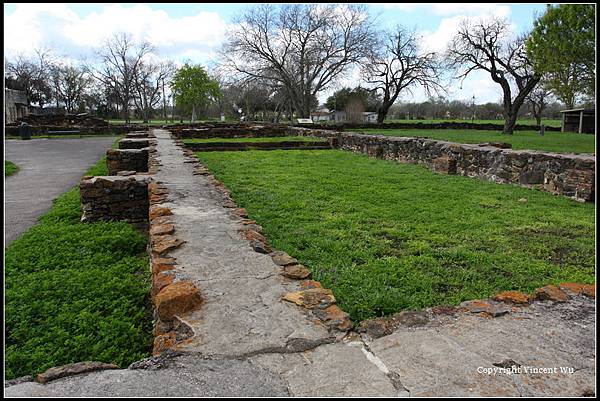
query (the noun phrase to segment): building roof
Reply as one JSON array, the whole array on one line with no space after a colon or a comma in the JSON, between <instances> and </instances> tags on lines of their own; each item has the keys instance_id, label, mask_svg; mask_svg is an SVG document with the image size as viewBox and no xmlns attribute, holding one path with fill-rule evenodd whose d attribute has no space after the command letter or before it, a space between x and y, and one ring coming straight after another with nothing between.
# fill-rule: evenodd
<instances>
[{"instance_id":1,"label":"building roof","mask_svg":"<svg viewBox=\"0 0 600 401\"><path fill-rule=\"evenodd\" d=\"M585 113L595 113L595 109L583 108L576 108L578 109L562 110L559 112L561 113L578 112L582 111Z\"/></svg>"}]
</instances>

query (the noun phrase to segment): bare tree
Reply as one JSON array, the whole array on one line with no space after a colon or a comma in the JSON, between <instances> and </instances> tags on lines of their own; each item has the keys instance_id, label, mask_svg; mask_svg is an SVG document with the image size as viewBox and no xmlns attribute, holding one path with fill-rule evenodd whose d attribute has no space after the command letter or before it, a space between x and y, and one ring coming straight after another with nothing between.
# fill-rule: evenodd
<instances>
[{"instance_id":1,"label":"bare tree","mask_svg":"<svg viewBox=\"0 0 600 401\"><path fill-rule=\"evenodd\" d=\"M91 78L87 76L84 69L75 66L56 64L53 69L52 75L56 91L57 108L60 100L63 102L68 113L74 112L79 103L83 100L85 93L91 82Z\"/></svg>"},{"instance_id":2,"label":"bare tree","mask_svg":"<svg viewBox=\"0 0 600 401\"><path fill-rule=\"evenodd\" d=\"M297 113L302 117L309 117L312 100L318 92L324 89L346 71L349 66L362 59L371 45L373 34L371 22L363 6L346 5L289 4L276 7L269 5L254 6L238 19L236 27L228 33L228 39L222 53L227 65L242 75L273 81L286 89Z\"/></svg>"},{"instance_id":3,"label":"bare tree","mask_svg":"<svg viewBox=\"0 0 600 401\"><path fill-rule=\"evenodd\" d=\"M51 84L51 72L53 67L52 50L48 48L39 48L34 50L35 56L27 57L20 55L13 60L6 63L5 75L17 81L24 89L29 103L37 103L41 109L47 104L51 102L53 95Z\"/></svg>"},{"instance_id":4,"label":"bare tree","mask_svg":"<svg viewBox=\"0 0 600 401\"><path fill-rule=\"evenodd\" d=\"M138 64L136 73L133 75L134 91L133 99L136 106L142 116L144 123L148 123L151 117L152 111L158 104L161 99L161 91L163 87L164 80L169 80L175 71L175 65L171 62L154 63L150 61L142 61Z\"/></svg>"},{"instance_id":5,"label":"bare tree","mask_svg":"<svg viewBox=\"0 0 600 401\"><path fill-rule=\"evenodd\" d=\"M538 126L541 125L542 115L544 111L548 105L551 99L551 91L544 86L540 85L533 90L527 97L527 101Z\"/></svg>"},{"instance_id":6,"label":"bare tree","mask_svg":"<svg viewBox=\"0 0 600 401\"><path fill-rule=\"evenodd\" d=\"M481 20L476 23L469 23L467 19L461 24L459 31L453 39L447 51L449 66L460 73L456 78L464 80L470 73L476 70L488 71L493 81L500 85L503 92L503 115L505 120L503 134L512 134L515 126L518 113L527 96L534 88L542 77L533 70L531 61L527 57L524 44L526 37L519 37L511 41L508 37L509 26L507 21L499 18L491 18L487 20Z\"/></svg>"},{"instance_id":7,"label":"bare tree","mask_svg":"<svg viewBox=\"0 0 600 401\"><path fill-rule=\"evenodd\" d=\"M135 43L131 35L123 33L118 33L105 41L102 47L96 50L96 55L102 64L98 66L87 64L87 71L96 79L100 81L106 86L111 88L118 94L125 120L129 123L129 106L134 97L135 83L135 79L144 56L152 52L153 48L148 42Z\"/></svg>"},{"instance_id":8,"label":"bare tree","mask_svg":"<svg viewBox=\"0 0 600 401\"><path fill-rule=\"evenodd\" d=\"M431 97L431 90L436 92L444 90L440 83L440 64L434 52L419 53L416 33L398 25L395 30L382 32L379 43L375 44L366 64L362 67L362 73L366 82L374 87L373 89L382 93L382 102L378 109L378 122L382 123L386 117L389 109L396 101L401 92L405 90L412 93L411 89L417 85L421 85Z\"/></svg>"}]
</instances>

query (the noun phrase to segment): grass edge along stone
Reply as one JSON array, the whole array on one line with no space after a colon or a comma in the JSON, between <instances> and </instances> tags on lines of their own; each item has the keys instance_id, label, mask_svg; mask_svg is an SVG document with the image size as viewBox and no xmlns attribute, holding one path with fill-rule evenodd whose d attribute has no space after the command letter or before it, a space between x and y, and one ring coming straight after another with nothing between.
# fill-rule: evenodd
<instances>
[{"instance_id":1,"label":"grass edge along stone","mask_svg":"<svg viewBox=\"0 0 600 401\"><path fill-rule=\"evenodd\" d=\"M29 229L5 249L5 308L6 346L5 353L6 379L39 373L51 367L90 360L116 364L122 367L150 355L152 343L152 319L148 296L150 287L149 260L145 252L146 238L127 223L119 222L80 223L79 188L75 187L57 198L48 212L40 218L40 222ZM85 175L106 175L106 165L104 156L98 163L90 168Z\"/></svg>"}]
</instances>

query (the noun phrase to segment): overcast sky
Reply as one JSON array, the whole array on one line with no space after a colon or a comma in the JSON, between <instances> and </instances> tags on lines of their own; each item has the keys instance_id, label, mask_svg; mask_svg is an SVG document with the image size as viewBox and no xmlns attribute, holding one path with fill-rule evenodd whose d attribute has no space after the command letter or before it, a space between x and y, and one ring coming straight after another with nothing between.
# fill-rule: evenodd
<instances>
[{"instance_id":1,"label":"overcast sky","mask_svg":"<svg viewBox=\"0 0 600 401\"><path fill-rule=\"evenodd\" d=\"M64 58L77 59L91 55L91 49L98 46L104 38L118 32L129 32L137 39L146 39L155 46L161 58L168 58L179 63L188 60L205 66L214 60L223 42L228 25L233 24L233 18L244 10L249 4L214 3L210 4L144 4L124 3L114 4L27 4L9 3L4 5L4 44L5 60L20 53L25 55L42 46L52 47L56 54ZM531 29L536 16L544 12L546 4L454 4L440 3L418 4L367 4L370 15L377 18L380 27L392 27L399 24L414 28L422 35L421 46L442 52L456 31L459 21L464 18L477 18L491 15L505 17L509 20L515 33L521 33ZM474 94L477 103L496 102L501 98L501 89L485 73L475 73L462 83L455 82L450 85L449 99L470 100ZM422 101L427 98L421 90L416 90L413 95L402 96L402 101ZM341 85L357 86L358 76L351 74ZM320 94L320 102L324 101L334 88Z\"/></svg>"}]
</instances>

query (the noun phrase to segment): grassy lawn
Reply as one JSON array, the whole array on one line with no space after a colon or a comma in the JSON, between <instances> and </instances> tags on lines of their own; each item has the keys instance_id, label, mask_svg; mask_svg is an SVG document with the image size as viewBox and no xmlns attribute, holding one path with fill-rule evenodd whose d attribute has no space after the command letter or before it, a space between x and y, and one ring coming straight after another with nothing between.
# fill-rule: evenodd
<instances>
[{"instance_id":1,"label":"grassy lawn","mask_svg":"<svg viewBox=\"0 0 600 401\"><path fill-rule=\"evenodd\" d=\"M588 153L595 154L595 135L557 132L546 132L544 136L540 136L538 132L534 131L515 131L513 135L504 135L499 132L484 130L449 130L395 129L361 129L354 132L392 136L420 137L464 143L504 142L511 143L514 149L522 149L539 150L562 153Z\"/></svg>"},{"instance_id":2,"label":"grassy lawn","mask_svg":"<svg viewBox=\"0 0 600 401\"><path fill-rule=\"evenodd\" d=\"M79 188L75 187L55 200L52 209L42 217L39 223L27 231L5 249L5 357L6 379L36 374L54 366L83 361L101 361L125 367L132 362L148 356L152 343L152 316L147 304L150 282L148 267L149 262L145 251L146 239L129 224L122 222L80 223L80 209ZM104 158L87 172L91 175L107 175Z\"/></svg>"},{"instance_id":3,"label":"grassy lawn","mask_svg":"<svg viewBox=\"0 0 600 401\"><path fill-rule=\"evenodd\" d=\"M238 143L247 142L278 142L285 141L304 142L308 141L312 142L316 141L325 142L327 141L324 139L308 137L292 136L286 137L265 137L243 138L212 138L204 139L198 138L184 139L182 143L203 143L226 142Z\"/></svg>"},{"instance_id":4,"label":"grassy lawn","mask_svg":"<svg viewBox=\"0 0 600 401\"><path fill-rule=\"evenodd\" d=\"M529 292L543 285L568 281L591 283L595 281L594 204L582 204L566 198L515 186L497 184L464 177L436 174L421 166L375 159L342 151L295 151L197 153L197 157L230 189L237 204L247 210L249 217L261 224L273 248L285 251L310 268L315 278L333 291L341 307L350 314L354 321L442 304L456 305L462 301L490 296L502 290L518 290ZM528 198L527 204L519 202L520 198Z\"/></svg>"},{"instance_id":5,"label":"grassy lawn","mask_svg":"<svg viewBox=\"0 0 600 401\"><path fill-rule=\"evenodd\" d=\"M450 119L433 119L417 120L395 119L387 119L383 122L388 123L419 123L417 122L426 123L455 122L468 123L472 120ZM472 123L483 124L498 124L503 125L505 120L491 120L475 119ZM548 119L542 119L542 124L548 126L557 127L561 127L561 120L559 119L554 120ZM516 124L523 125L531 125L536 126L537 124L536 119L518 119Z\"/></svg>"},{"instance_id":6,"label":"grassy lawn","mask_svg":"<svg viewBox=\"0 0 600 401\"><path fill-rule=\"evenodd\" d=\"M4 175L5 177L10 176L18 172L19 171L19 167L13 163L7 160L5 160L4 163Z\"/></svg>"}]
</instances>

